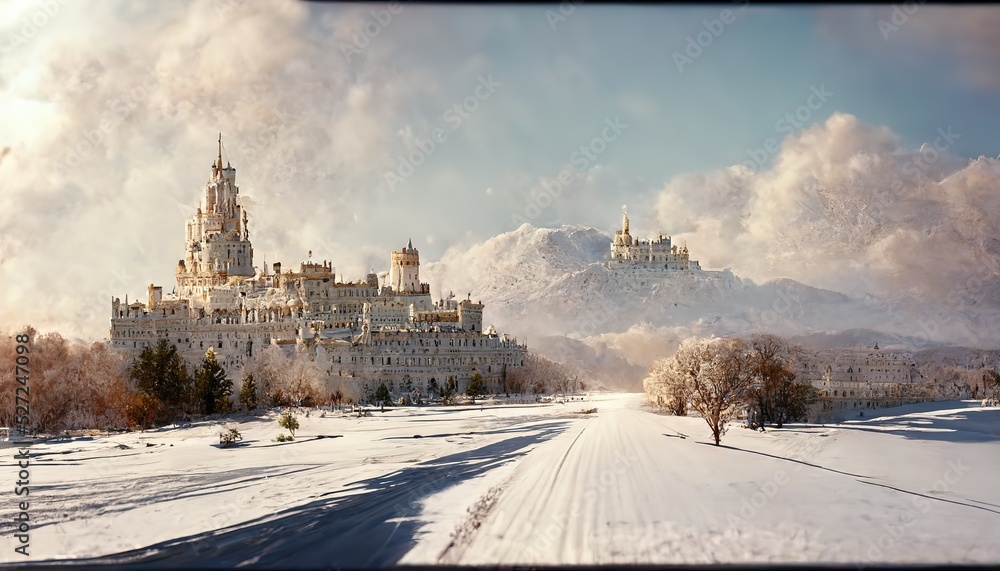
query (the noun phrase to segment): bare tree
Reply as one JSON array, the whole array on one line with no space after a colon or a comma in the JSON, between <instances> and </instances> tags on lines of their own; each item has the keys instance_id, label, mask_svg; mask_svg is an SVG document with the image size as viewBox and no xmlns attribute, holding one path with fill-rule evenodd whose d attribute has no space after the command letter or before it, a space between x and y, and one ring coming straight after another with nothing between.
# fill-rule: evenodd
<instances>
[{"instance_id":1,"label":"bare tree","mask_svg":"<svg viewBox=\"0 0 1000 571\"><path fill-rule=\"evenodd\" d=\"M573 380L565 365L536 354L528 353L525 359L525 366L508 373L507 380L511 392L522 392L533 391L537 393L544 392L566 392Z\"/></svg>"},{"instance_id":2,"label":"bare tree","mask_svg":"<svg viewBox=\"0 0 1000 571\"><path fill-rule=\"evenodd\" d=\"M691 407L703 417L711 429L714 443L718 446L727 429L727 425L736 415L745 402L753 381L753 367L749 347L741 338L712 340L689 339L682 344L678 351L678 361L685 364L691 397Z\"/></svg>"},{"instance_id":3,"label":"bare tree","mask_svg":"<svg viewBox=\"0 0 1000 571\"><path fill-rule=\"evenodd\" d=\"M308 397L318 404L325 403L329 397L328 391L322 390L325 374L317 364L307 353L303 352L295 355L282 376L284 393L289 396L293 404L297 405Z\"/></svg>"},{"instance_id":4,"label":"bare tree","mask_svg":"<svg viewBox=\"0 0 1000 571\"><path fill-rule=\"evenodd\" d=\"M754 428L770 423L779 428L786 422L798 420L807 414L809 405L819 397L817 391L809 385L798 382L792 364L796 356L802 352L801 348L779 336L771 334L758 334L751 337L750 343L754 381L749 400L757 415L756 421L749 423Z\"/></svg>"}]
</instances>

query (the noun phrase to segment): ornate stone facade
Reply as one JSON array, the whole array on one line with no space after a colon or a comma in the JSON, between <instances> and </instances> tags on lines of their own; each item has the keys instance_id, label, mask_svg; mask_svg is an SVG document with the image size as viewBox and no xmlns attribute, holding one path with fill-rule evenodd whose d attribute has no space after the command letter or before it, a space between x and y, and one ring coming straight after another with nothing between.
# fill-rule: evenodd
<instances>
[{"instance_id":1,"label":"ornate stone facade","mask_svg":"<svg viewBox=\"0 0 1000 571\"><path fill-rule=\"evenodd\" d=\"M195 214L185 225L185 256L175 267L177 286L171 294L164 294L162 287L149 284L145 303L114 298L111 304L111 342L114 347L136 354L166 338L190 361L198 361L210 347L232 377L263 346L274 344L307 351L325 365L331 378L354 377L361 387L381 382L425 387L432 378L441 385L449 375L455 375L461 389L472 375L479 372L490 387L498 389L508 371L523 366L526 347L508 336L483 327L483 304L468 299L456 301L454 294L437 301L432 300L429 285L419 281L419 253L410 240L400 252L391 252L389 277L382 286L374 269L362 282L337 282L333 263L308 261L283 271L281 263L274 263L271 270L254 267L247 218L236 184L236 169L223 165L220 135L219 152Z\"/></svg>"}]
</instances>

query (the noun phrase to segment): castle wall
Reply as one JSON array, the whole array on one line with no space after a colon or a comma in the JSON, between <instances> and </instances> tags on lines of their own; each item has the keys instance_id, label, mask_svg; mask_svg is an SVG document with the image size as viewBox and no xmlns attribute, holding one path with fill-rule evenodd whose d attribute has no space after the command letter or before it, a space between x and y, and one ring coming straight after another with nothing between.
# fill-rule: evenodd
<instances>
[{"instance_id":1,"label":"castle wall","mask_svg":"<svg viewBox=\"0 0 1000 571\"><path fill-rule=\"evenodd\" d=\"M524 366L526 347L511 339L499 336L486 336L463 331L372 331L370 344L355 344L334 340L305 340L319 363L324 364L330 379L349 377L363 390L374 390L383 382L393 394L400 394L407 385L426 395L433 379L440 388L449 376L455 376L460 391L464 392L473 374L478 372L484 379L488 392L501 392L503 375Z\"/></svg>"}]
</instances>

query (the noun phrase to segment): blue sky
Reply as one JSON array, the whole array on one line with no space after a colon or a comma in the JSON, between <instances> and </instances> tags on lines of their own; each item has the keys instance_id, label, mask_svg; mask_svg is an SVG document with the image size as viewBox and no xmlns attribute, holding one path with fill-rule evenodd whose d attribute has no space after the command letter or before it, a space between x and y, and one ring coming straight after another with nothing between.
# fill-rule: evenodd
<instances>
[{"instance_id":1,"label":"blue sky","mask_svg":"<svg viewBox=\"0 0 1000 571\"><path fill-rule=\"evenodd\" d=\"M525 217L535 226L586 225L612 231L620 220L620 205L628 202L637 233L683 235L709 267L731 266L757 279L811 273L785 259L805 237L787 237L766 268L739 267L745 253L759 251L775 227L773 204L799 204L802 189L818 180L826 183L876 156L868 178L887 180L880 170L950 127L959 136L926 176L944 176L979 155L1000 155L996 109L1000 92L1000 8L921 5L886 34L878 21L892 22L893 6L675 6L582 4L555 22L560 5L437 5L341 4L215 0L80 3L21 0L0 5L0 279L17 284L5 292L3 320L45 322L70 314L79 331L92 331L111 295L140 294L150 282L171 286L173 266L182 252L184 221L194 210L221 132L247 205L257 264L279 260L290 266L307 257L330 259L349 281L386 266L390 250L412 239L426 261L516 228ZM562 176L566 186L528 217L530 199ZM725 170L751 159L750 150L766 159L752 180ZM389 183L402 155L424 159L406 178ZM700 36L706 46L679 71L674 57ZM80 292L52 292L49 283L70 279ZM830 268L879 266L876 262L842 259ZM797 111L806 121L785 130L779 120ZM453 108L465 101L477 107L458 123ZM614 121L627 126L611 140L599 140ZM425 158L417 150L437 133L442 138ZM727 195L716 183L732 175L739 181ZM581 163L582 144L601 151ZM873 261L887 245L871 243Z\"/></svg>"},{"instance_id":2,"label":"blue sky","mask_svg":"<svg viewBox=\"0 0 1000 571\"><path fill-rule=\"evenodd\" d=\"M401 68L420 69L434 78L434 90L407 103L404 114L429 131L449 104L467 96L481 74L490 73L502 85L400 190L421 195L441 180L460 180L464 190L456 200L473 208L484 199L477 192L492 187L495 197L527 192L531 181L556 176L574 149L595 135L606 117L620 116L630 129L600 156L606 187L592 195L582 193L593 207L585 209L548 209L532 222L542 225L577 223L604 227L617 219L617 203L627 200L639 206L672 177L685 172L707 172L744 161L769 138L781 139L775 122L805 104L814 86L834 94L818 109L810 111L804 124L821 123L835 112L849 113L870 124L888 126L901 137L903 147L918 147L949 125L961 136L951 151L961 156L996 155L998 148L991 111L998 92L972 87L955 76L948 57L906 25L883 39L877 20L891 18L891 7L742 7L736 4L707 7L583 5L553 27L545 13L557 11L556 6L406 7L374 42L393 43L395 60ZM680 72L672 55L686 52L688 40L706 29L703 21L720 19L722 10L732 10L736 18ZM822 28L847 12L867 14L831 32ZM410 30L393 36L397 29L408 25L409 17L424 34ZM496 215L492 212L480 221L494 233ZM315 6L314 12L335 11L337 7ZM440 27L425 25L429 21L443 22ZM441 31L455 43L442 41Z\"/></svg>"}]
</instances>

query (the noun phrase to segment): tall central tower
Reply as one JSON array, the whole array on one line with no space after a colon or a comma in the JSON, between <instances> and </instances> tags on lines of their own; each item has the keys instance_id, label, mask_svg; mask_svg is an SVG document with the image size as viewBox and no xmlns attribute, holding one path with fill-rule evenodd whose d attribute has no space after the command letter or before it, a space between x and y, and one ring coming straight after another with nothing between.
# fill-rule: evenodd
<instances>
[{"instance_id":1,"label":"tall central tower","mask_svg":"<svg viewBox=\"0 0 1000 571\"><path fill-rule=\"evenodd\" d=\"M195 214L186 224L185 257L177 263L176 275L179 287L220 285L226 282L230 276L251 277L255 275L252 247L248 237L247 216L239 198L239 190L235 183L236 170L227 163L223 168L221 134L220 133L218 156L211 168L210 178Z\"/></svg>"},{"instance_id":2,"label":"tall central tower","mask_svg":"<svg viewBox=\"0 0 1000 571\"><path fill-rule=\"evenodd\" d=\"M389 284L396 293L421 293L422 289L419 279L419 254L412 244L412 240L408 240L407 244L400 252L392 251L391 256L391 262L389 280Z\"/></svg>"}]
</instances>

